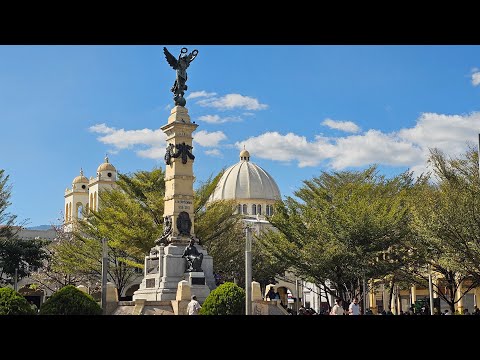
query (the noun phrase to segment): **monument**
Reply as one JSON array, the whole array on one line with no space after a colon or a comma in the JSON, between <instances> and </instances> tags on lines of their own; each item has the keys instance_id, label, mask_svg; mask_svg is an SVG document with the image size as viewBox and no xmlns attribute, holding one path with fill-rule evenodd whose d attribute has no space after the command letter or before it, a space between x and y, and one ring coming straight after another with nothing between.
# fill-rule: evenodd
<instances>
[{"instance_id":1,"label":"monument","mask_svg":"<svg viewBox=\"0 0 480 360\"><path fill-rule=\"evenodd\" d=\"M174 95L174 105L168 118L167 124L161 127L167 138L167 144L165 158L166 169L165 173L164 222L162 235L155 241L155 245L145 259L144 277L139 289L134 293L133 300L160 301L175 300L179 282L186 281L191 288L191 293L197 296L198 301L202 302L215 287L215 280L213 274L213 260L202 247L194 232L194 220L193 163L196 157L193 155L192 134L199 125L191 122L186 105L184 94L187 89L187 75L186 70L198 54L198 50L193 50L189 55L187 48L182 48L177 60L165 47L164 53L168 63L176 72L176 79L171 89Z\"/></svg>"}]
</instances>

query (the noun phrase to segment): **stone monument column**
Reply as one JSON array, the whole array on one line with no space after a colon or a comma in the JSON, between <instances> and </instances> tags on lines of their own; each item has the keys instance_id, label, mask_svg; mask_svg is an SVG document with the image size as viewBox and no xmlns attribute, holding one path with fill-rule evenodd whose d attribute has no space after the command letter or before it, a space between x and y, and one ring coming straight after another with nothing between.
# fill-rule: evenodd
<instances>
[{"instance_id":1,"label":"stone monument column","mask_svg":"<svg viewBox=\"0 0 480 360\"><path fill-rule=\"evenodd\" d=\"M194 159L192 143L193 138L192 134L199 125L191 123L187 108L180 106L176 106L171 110L171 114L168 119L168 123L161 128L167 136L167 148L165 158L166 166L165 177L164 218L169 217L172 224L172 232L168 241L172 243L186 245L190 241L190 236L194 236L194 211L193 204L194 200L193 185L194 178L193 173L193 165Z\"/></svg>"},{"instance_id":2,"label":"stone monument column","mask_svg":"<svg viewBox=\"0 0 480 360\"><path fill-rule=\"evenodd\" d=\"M213 274L213 260L201 246L198 242L193 246L203 255L200 267L193 269L187 269L187 260L183 257L184 251L192 239L196 241L194 230L194 216L193 165L195 158L192 145L193 133L199 125L191 122L183 95L186 88L186 69L191 61L196 57L199 51L195 50L190 54L185 56L187 50L183 48L178 61L164 47L164 52L169 63L177 72L177 78L172 89L175 104L165 125L160 128L166 134L165 173L164 220L163 233L146 259L145 275L139 289L134 294L134 300L143 299L150 301L175 301L178 285L182 281L187 281L198 301L203 302L215 285L215 280Z\"/></svg>"}]
</instances>

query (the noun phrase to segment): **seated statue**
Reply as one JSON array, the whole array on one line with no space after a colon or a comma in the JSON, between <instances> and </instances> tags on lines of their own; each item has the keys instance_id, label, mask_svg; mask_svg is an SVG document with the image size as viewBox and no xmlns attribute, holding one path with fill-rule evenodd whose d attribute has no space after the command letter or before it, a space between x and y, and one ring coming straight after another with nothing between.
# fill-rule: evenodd
<instances>
[{"instance_id":1,"label":"seated statue","mask_svg":"<svg viewBox=\"0 0 480 360\"><path fill-rule=\"evenodd\" d=\"M203 272L203 269L202 271L201 266L203 259L203 254L198 251L194 245L195 244L195 240L192 236L189 245L186 247L182 256L186 259L187 265L186 272Z\"/></svg>"}]
</instances>

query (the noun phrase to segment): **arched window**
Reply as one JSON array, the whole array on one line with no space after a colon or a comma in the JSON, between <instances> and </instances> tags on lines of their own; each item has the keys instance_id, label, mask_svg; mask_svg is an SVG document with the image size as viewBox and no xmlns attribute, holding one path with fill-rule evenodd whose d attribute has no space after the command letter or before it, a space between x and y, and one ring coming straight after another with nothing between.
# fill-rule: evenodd
<instances>
[{"instance_id":1,"label":"arched window","mask_svg":"<svg viewBox=\"0 0 480 360\"><path fill-rule=\"evenodd\" d=\"M93 206L94 204L93 197L93 193L91 193L90 196L90 209L93 210L94 210Z\"/></svg>"},{"instance_id":2,"label":"arched window","mask_svg":"<svg viewBox=\"0 0 480 360\"><path fill-rule=\"evenodd\" d=\"M257 214L256 205L254 204L252 204L252 215L256 215Z\"/></svg>"},{"instance_id":3,"label":"arched window","mask_svg":"<svg viewBox=\"0 0 480 360\"><path fill-rule=\"evenodd\" d=\"M263 205L259 204L257 206L257 213L260 215L262 215L262 206Z\"/></svg>"},{"instance_id":4,"label":"arched window","mask_svg":"<svg viewBox=\"0 0 480 360\"><path fill-rule=\"evenodd\" d=\"M81 203L77 203L76 208L76 215L77 219L82 219L83 217L83 205Z\"/></svg>"},{"instance_id":5,"label":"arched window","mask_svg":"<svg viewBox=\"0 0 480 360\"><path fill-rule=\"evenodd\" d=\"M273 206L271 205L267 205L266 208L266 215L268 216L272 216L273 214Z\"/></svg>"},{"instance_id":6,"label":"arched window","mask_svg":"<svg viewBox=\"0 0 480 360\"><path fill-rule=\"evenodd\" d=\"M68 202L65 206L65 221L68 221Z\"/></svg>"},{"instance_id":7,"label":"arched window","mask_svg":"<svg viewBox=\"0 0 480 360\"><path fill-rule=\"evenodd\" d=\"M248 214L248 209L246 204L243 204L243 214Z\"/></svg>"},{"instance_id":8,"label":"arched window","mask_svg":"<svg viewBox=\"0 0 480 360\"><path fill-rule=\"evenodd\" d=\"M240 214L242 213L242 205L240 204L238 204L237 209L237 213Z\"/></svg>"}]
</instances>

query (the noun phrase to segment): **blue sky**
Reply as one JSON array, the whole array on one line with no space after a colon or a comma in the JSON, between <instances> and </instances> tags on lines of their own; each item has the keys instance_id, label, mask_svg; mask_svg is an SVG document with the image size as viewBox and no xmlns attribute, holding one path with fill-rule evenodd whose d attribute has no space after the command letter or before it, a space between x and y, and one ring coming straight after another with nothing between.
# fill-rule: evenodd
<instances>
[{"instance_id":1,"label":"blue sky","mask_svg":"<svg viewBox=\"0 0 480 360\"><path fill-rule=\"evenodd\" d=\"M425 170L428 148L437 147L453 157L464 152L469 144L477 145L480 128L480 46L405 46L289 45L267 46L188 45L188 51L198 49L199 53L188 69L187 107L192 120L200 125L194 133L194 172L198 182L239 161L239 151L245 146L251 155L251 160L275 177L283 196L291 195L306 180L330 170L358 170L375 163L389 176L411 169L418 173ZM13 186L10 211L21 220L28 219L28 226L57 223L64 208L64 191L83 167L86 177L94 176L106 153L119 172L128 173L164 166L165 137L159 128L166 123L173 102L170 90L176 74L165 61L162 45L142 46L39 46L0 46L0 168L5 169ZM170 52L177 57L183 45L166 45Z\"/></svg>"}]
</instances>

